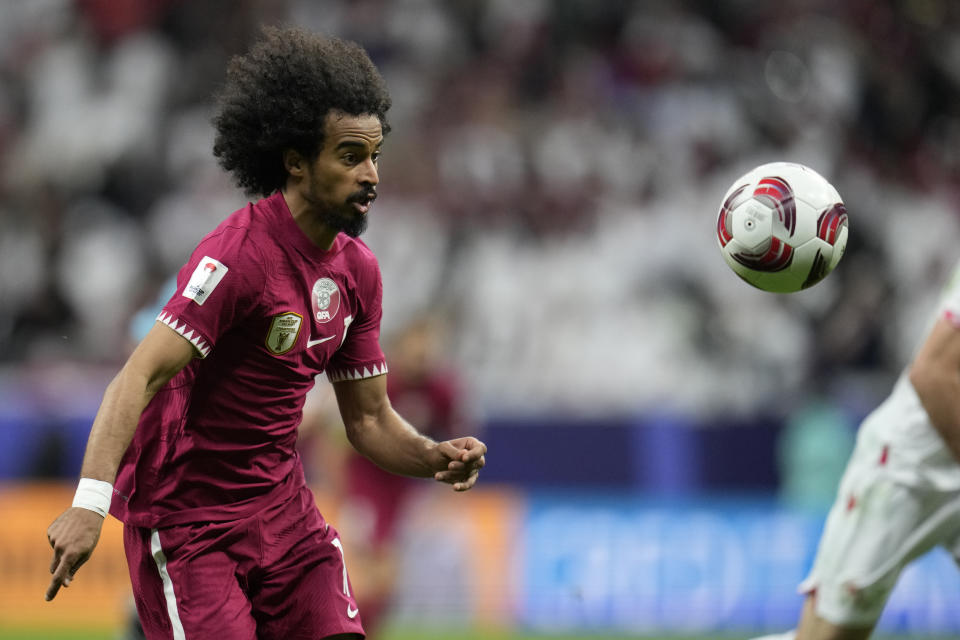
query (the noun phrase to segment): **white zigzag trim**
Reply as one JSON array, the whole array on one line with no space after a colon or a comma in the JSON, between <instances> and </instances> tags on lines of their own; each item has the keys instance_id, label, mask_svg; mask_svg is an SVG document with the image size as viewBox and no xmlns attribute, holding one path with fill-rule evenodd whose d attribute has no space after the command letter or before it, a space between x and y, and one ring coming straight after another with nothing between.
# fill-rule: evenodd
<instances>
[{"instance_id":1,"label":"white zigzag trim","mask_svg":"<svg viewBox=\"0 0 960 640\"><path fill-rule=\"evenodd\" d=\"M156 319L170 327L194 345L194 346L204 359L211 352L211 347L204 341L199 333L195 334L194 330L187 331L188 326L186 322L179 326L176 319L170 314L161 312Z\"/></svg>"},{"instance_id":2,"label":"white zigzag trim","mask_svg":"<svg viewBox=\"0 0 960 640\"><path fill-rule=\"evenodd\" d=\"M365 366L362 371L358 369L331 371L327 371L327 377L330 382L338 382L348 380L359 380L379 376L387 373L388 369L386 363L380 363L377 365L373 365L372 369Z\"/></svg>"}]
</instances>

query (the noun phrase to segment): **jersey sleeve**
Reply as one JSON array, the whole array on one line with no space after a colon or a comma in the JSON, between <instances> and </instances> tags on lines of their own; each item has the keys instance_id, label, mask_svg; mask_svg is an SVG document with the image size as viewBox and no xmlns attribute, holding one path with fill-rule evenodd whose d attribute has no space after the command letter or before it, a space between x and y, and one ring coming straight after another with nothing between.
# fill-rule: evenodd
<instances>
[{"instance_id":1,"label":"jersey sleeve","mask_svg":"<svg viewBox=\"0 0 960 640\"><path fill-rule=\"evenodd\" d=\"M361 288L357 317L352 319L346 330L346 335L343 343L326 368L327 377L332 382L347 380L357 380L382 375L387 372L386 360L379 341L382 312L382 281L379 269L375 262L368 269L369 280L366 286Z\"/></svg>"},{"instance_id":2,"label":"jersey sleeve","mask_svg":"<svg viewBox=\"0 0 960 640\"><path fill-rule=\"evenodd\" d=\"M218 338L252 312L261 299L266 279L264 270L266 262L258 249L248 238L245 230L227 227L216 231L203 239L178 274L176 291L158 315L157 320L169 326L193 344L200 356L205 358L215 346Z\"/></svg>"}]
</instances>

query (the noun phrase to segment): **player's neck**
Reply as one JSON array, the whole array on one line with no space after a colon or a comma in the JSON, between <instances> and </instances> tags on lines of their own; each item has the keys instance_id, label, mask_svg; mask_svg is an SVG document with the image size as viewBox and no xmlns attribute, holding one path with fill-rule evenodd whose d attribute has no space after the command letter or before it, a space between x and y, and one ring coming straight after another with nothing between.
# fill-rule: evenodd
<instances>
[{"instance_id":1,"label":"player's neck","mask_svg":"<svg viewBox=\"0 0 960 640\"><path fill-rule=\"evenodd\" d=\"M325 251L331 248L338 234L337 230L332 229L323 223L317 215L310 203L302 197L297 189L282 189L282 194L295 222L307 237L317 246Z\"/></svg>"}]
</instances>

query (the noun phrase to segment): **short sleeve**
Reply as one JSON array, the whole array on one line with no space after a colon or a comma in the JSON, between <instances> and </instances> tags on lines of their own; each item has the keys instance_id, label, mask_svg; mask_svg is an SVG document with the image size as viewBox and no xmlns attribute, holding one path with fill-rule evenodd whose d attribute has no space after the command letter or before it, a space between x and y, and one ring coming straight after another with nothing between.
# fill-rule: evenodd
<instances>
[{"instance_id":1,"label":"short sleeve","mask_svg":"<svg viewBox=\"0 0 960 640\"><path fill-rule=\"evenodd\" d=\"M346 330L345 340L328 365L326 371L328 379L332 382L363 379L385 374L387 370L386 360L380 345L380 329L382 314L382 281L379 269L375 262L368 269L369 278L366 286L361 288L357 317L352 319Z\"/></svg>"},{"instance_id":2,"label":"short sleeve","mask_svg":"<svg viewBox=\"0 0 960 640\"><path fill-rule=\"evenodd\" d=\"M249 239L245 229L227 227L213 232L200 243L178 274L176 291L160 312L157 320L166 324L190 341L202 357L206 357L214 347L219 337L250 314L260 301L265 283L264 266L266 262L255 244Z\"/></svg>"}]
</instances>

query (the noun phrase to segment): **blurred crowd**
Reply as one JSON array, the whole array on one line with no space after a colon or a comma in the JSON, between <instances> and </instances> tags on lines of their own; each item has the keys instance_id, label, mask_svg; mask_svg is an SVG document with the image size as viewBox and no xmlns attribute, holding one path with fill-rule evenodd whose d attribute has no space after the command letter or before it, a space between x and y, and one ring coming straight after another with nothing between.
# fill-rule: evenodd
<instances>
[{"instance_id":1,"label":"blurred crowd","mask_svg":"<svg viewBox=\"0 0 960 640\"><path fill-rule=\"evenodd\" d=\"M129 320L154 298L202 236L246 200L212 159L211 99L231 55L242 52L264 23L296 24L361 42L381 69L393 94L392 125L381 163L382 184L366 239L380 257L384 278L385 335L427 312L446 325L445 357L458 367L471 396L485 413L612 413L668 409L708 416L714 411L755 412L811 394L840 394L866 406L878 399L908 356L947 270L956 259L960 181L960 5L949 0L722 0L235 0L0 0L0 365L8 374L54 366L115 367L129 349ZM718 201L735 178L756 164L786 159L810 165L833 182L848 204L851 243L835 274L805 293L783 296L754 291L724 266L714 236Z\"/></svg>"}]
</instances>

